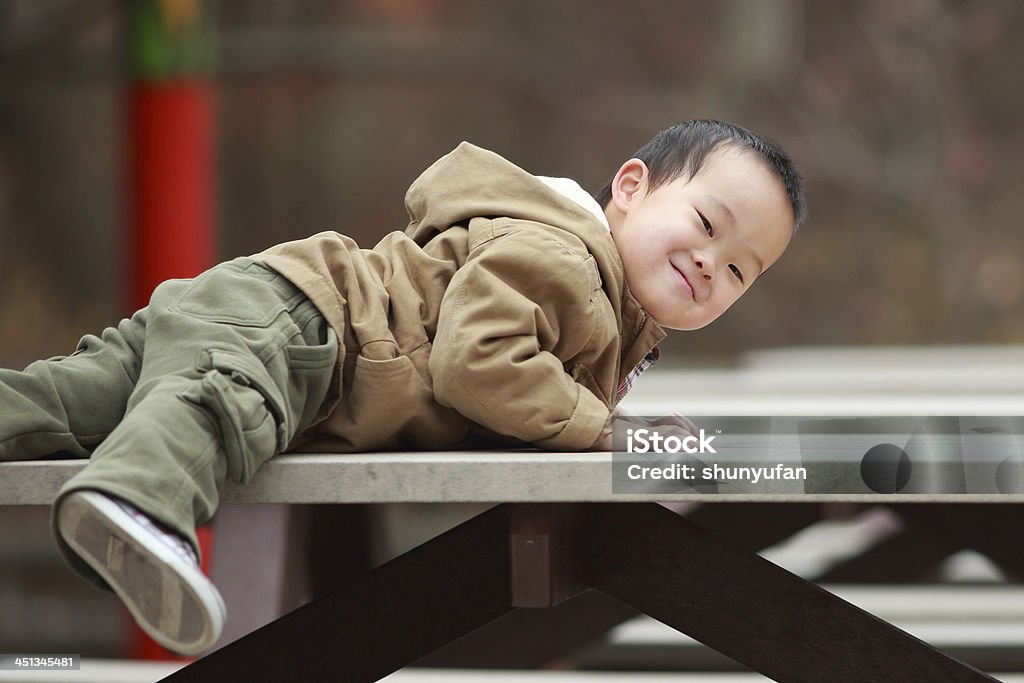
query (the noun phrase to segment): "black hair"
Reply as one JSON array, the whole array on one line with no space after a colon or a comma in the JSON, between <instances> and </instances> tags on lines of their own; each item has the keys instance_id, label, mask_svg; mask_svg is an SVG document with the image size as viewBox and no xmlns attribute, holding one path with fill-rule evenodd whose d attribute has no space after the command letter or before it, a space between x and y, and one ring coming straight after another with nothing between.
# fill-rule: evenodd
<instances>
[{"instance_id":1,"label":"black hair","mask_svg":"<svg viewBox=\"0 0 1024 683\"><path fill-rule=\"evenodd\" d=\"M649 169L648 192L685 175L691 178L697 174L711 153L721 145L728 145L754 152L780 180L786 191L793 213L795 231L807 215L802 179L791 159L781 147L740 126L715 120L690 120L659 132L633 156L644 162ZM613 177L594 197L604 209L610 200Z\"/></svg>"}]
</instances>

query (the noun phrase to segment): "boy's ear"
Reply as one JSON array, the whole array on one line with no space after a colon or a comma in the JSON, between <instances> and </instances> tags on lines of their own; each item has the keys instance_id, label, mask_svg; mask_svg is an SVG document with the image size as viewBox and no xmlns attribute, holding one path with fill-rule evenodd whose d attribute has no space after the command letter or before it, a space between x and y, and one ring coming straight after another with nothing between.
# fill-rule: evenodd
<instances>
[{"instance_id":1,"label":"boy's ear","mask_svg":"<svg viewBox=\"0 0 1024 683\"><path fill-rule=\"evenodd\" d=\"M642 160L634 158L625 162L616 173L611 186L611 201L619 212L626 213L635 196L642 195L646 188L649 171L646 165Z\"/></svg>"}]
</instances>

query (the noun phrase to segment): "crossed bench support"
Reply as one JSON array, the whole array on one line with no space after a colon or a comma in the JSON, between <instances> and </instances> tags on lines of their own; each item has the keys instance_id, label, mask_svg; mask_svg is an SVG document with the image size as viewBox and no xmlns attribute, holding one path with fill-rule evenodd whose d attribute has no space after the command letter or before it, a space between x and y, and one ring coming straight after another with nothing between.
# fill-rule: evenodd
<instances>
[{"instance_id":1,"label":"crossed bench support","mask_svg":"<svg viewBox=\"0 0 1024 683\"><path fill-rule=\"evenodd\" d=\"M322 597L165 678L170 682L318 680L375 681L515 609L551 607L593 589L641 611L773 679L786 682L941 681L990 681L997 680L940 652L912 636L746 550L741 549L653 502L625 503L510 503L499 505L378 568L357 582Z\"/></svg>"}]
</instances>

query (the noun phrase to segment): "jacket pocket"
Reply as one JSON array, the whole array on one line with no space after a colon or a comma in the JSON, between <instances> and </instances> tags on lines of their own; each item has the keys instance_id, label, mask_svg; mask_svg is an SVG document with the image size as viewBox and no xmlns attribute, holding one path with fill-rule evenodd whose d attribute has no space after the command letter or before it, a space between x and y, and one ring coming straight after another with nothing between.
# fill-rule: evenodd
<instances>
[{"instance_id":1,"label":"jacket pocket","mask_svg":"<svg viewBox=\"0 0 1024 683\"><path fill-rule=\"evenodd\" d=\"M405 355L400 355L395 358L380 360L358 355L355 361L355 370L353 378L353 389L362 389L378 396L387 395L399 399L404 403L411 398L420 399L424 392L429 392L419 372L410 358Z\"/></svg>"},{"instance_id":2,"label":"jacket pocket","mask_svg":"<svg viewBox=\"0 0 1024 683\"><path fill-rule=\"evenodd\" d=\"M391 448L398 445L402 434L407 425L423 418L432 404L432 395L412 360L403 354L391 359L375 360L359 354L355 359L350 382L351 389L348 400L352 429L347 436L355 448Z\"/></svg>"}]
</instances>

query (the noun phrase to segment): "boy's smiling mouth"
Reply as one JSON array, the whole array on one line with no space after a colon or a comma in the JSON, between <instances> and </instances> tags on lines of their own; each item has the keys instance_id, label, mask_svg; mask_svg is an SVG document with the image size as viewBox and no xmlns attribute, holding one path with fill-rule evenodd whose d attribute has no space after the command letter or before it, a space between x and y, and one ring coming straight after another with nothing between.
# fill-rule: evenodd
<instances>
[{"instance_id":1,"label":"boy's smiling mouth","mask_svg":"<svg viewBox=\"0 0 1024 683\"><path fill-rule=\"evenodd\" d=\"M695 294L693 289L685 275L682 271L673 264L669 263L674 271L675 271L682 283L690 298L695 300Z\"/></svg>"}]
</instances>

